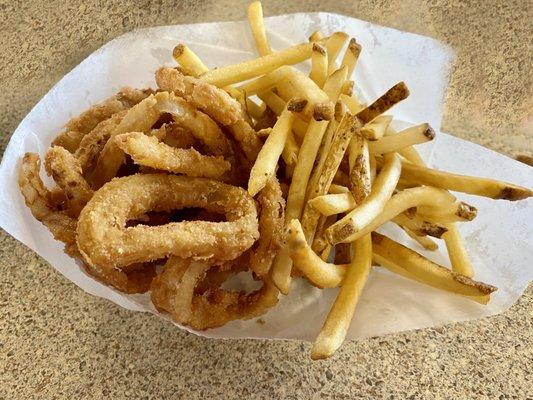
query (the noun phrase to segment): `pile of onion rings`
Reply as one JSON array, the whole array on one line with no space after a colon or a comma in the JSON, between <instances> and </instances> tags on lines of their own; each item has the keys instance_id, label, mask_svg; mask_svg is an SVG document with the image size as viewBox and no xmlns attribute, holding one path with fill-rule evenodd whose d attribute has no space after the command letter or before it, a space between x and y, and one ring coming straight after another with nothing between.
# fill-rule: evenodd
<instances>
[{"instance_id":1,"label":"pile of onion rings","mask_svg":"<svg viewBox=\"0 0 533 400\"><path fill-rule=\"evenodd\" d=\"M270 270L276 254L282 243L285 201L277 178L273 177L255 199L245 190L250 168L262 144L243 105L223 90L172 68L162 68L157 73L158 91L127 88L69 121L64 130L53 141L44 158L45 171L58 186L48 190L40 178L40 162L38 154L27 153L23 159L19 177L20 189L32 214L50 230L56 239L64 243L66 252L82 261L87 272L100 281L126 293L150 293L155 306L161 311L169 313L176 322L200 329L216 327L235 319L248 319L261 315L277 303L278 291L270 277ZM223 289L222 285L234 275L248 270L253 279L261 283L260 288L251 292Z\"/></svg>"}]
</instances>

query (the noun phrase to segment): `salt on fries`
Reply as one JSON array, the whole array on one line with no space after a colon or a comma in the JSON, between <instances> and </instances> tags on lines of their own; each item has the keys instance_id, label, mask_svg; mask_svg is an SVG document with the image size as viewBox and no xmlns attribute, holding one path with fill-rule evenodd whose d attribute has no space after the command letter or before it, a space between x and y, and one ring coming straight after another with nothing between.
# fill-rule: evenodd
<instances>
[{"instance_id":1,"label":"salt on fries","mask_svg":"<svg viewBox=\"0 0 533 400\"><path fill-rule=\"evenodd\" d=\"M458 226L477 217L476 208L457 199L449 191L512 201L532 197L533 190L488 178L469 177L428 168L413 146L434 139L435 133L426 122L397 133L391 126L393 116L384 114L410 94L406 84L401 81L368 105L352 94L357 83L352 77L363 47L344 32L313 33L308 41L282 50L271 49L260 2L253 2L248 9L248 19L259 57L247 61L211 69L184 43L177 43L172 54L179 67L160 67L155 74L158 91L127 88L69 121L45 155L45 169L58 186L50 191L41 180L39 155L28 153L23 157L18 184L30 210L65 247L66 253L83 261L86 271L100 281L126 293L150 292L155 308L170 315L177 322L198 329L214 328L235 319L249 319L262 315L277 303L279 294L289 294L293 275L302 277L319 288L341 287L310 353L313 360L331 356L344 341L373 264L399 275L486 305L496 288L471 279L475 274ZM387 222L398 225L417 246L436 251L442 239L448 251L451 269L433 262L409 248L375 231ZM230 276L247 270L261 287L248 293L221 288ZM293 66L310 59L309 76Z\"/></svg>"}]
</instances>

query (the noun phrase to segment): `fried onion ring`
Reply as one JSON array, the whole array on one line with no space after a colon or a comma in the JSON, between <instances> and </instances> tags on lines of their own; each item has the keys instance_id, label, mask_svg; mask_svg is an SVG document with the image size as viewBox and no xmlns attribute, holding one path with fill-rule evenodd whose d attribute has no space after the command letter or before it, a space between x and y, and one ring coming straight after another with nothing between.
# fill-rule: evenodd
<instances>
[{"instance_id":1,"label":"fried onion ring","mask_svg":"<svg viewBox=\"0 0 533 400\"><path fill-rule=\"evenodd\" d=\"M186 260L171 256L165 265L163 272L154 279L151 286L151 294L153 303L159 310L168 312L176 322L190 326L195 329L202 330L221 326L232 320L253 318L263 314L278 302L278 291L269 279L265 277L261 288L250 293L226 290L216 287L207 287L203 293L198 293L196 288L201 285L211 267L207 262Z\"/></svg>"},{"instance_id":2,"label":"fried onion ring","mask_svg":"<svg viewBox=\"0 0 533 400\"><path fill-rule=\"evenodd\" d=\"M275 177L268 181L266 185L261 191L258 196L258 201L261 208L259 219L259 227L260 237L252 249L250 257L250 268L254 271L257 276L261 277L267 274L278 251L281 247L284 233L284 216L285 202L283 198L280 185Z\"/></svg>"},{"instance_id":3,"label":"fried onion ring","mask_svg":"<svg viewBox=\"0 0 533 400\"><path fill-rule=\"evenodd\" d=\"M141 165L150 167L155 169L197 177L218 178L231 168L231 164L220 156L204 156L194 149L181 149L171 147L161 142L154 136L148 136L141 132L131 132L116 136L114 139L118 145L126 154L130 155L135 163Z\"/></svg>"},{"instance_id":4,"label":"fried onion ring","mask_svg":"<svg viewBox=\"0 0 533 400\"><path fill-rule=\"evenodd\" d=\"M53 146L47 152L45 159L45 168L49 176L53 178L55 182L63 191L66 197L68 206L67 213L73 217L77 217L82 209L92 196L93 192L86 180L84 179L80 165L74 155L64 148L59 146Z\"/></svg>"},{"instance_id":5,"label":"fried onion ring","mask_svg":"<svg viewBox=\"0 0 533 400\"><path fill-rule=\"evenodd\" d=\"M204 112L216 121L228 129L245 154L248 162L253 163L257 157L262 144L256 133L250 125L241 104L227 93L213 85L203 82L199 79L189 76L184 75L179 71L173 68L161 67L156 71L156 81L158 86L165 91L173 92L184 99L195 107Z\"/></svg>"},{"instance_id":6,"label":"fried onion ring","mask_svg":"<svg viewBox=\"0 0 533 400\"><path fill-rule=\"evenodd\" d=\"M113 269L134 263L150 261L173 255L206 259L231 260L250 248L259 235L255 203L245 190L208 179L161 174L139 174L113 180L97 191L81 212L78 223L77 236L78 246L86 262L107 269ZM176 222L154 227L142 226L126 227L127 222L151 211L166 211L179 209L186 207L198 207L226 215L227 222L188 221Z\"/></svg>"}]
</instances>

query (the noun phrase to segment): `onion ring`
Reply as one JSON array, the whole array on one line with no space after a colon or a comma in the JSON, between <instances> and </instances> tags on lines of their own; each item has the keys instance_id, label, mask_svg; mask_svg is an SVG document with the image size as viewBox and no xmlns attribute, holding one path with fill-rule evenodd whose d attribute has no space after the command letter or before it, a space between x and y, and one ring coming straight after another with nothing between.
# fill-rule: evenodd
<instances>
[{"instance_id":1,"label":"onion ring","mask_svg":"<svg viewBox=\"0 0 533 400\"><path fill-rule=\"evenodd\" d=\"M204 156L194 149L181 149L171 147L161 142L154 136L148 136L141 132L129 132L131 133L120 134L114 138L118 145L126 154L130 155L135 163L141 165L170 172L184 174L189 176L198 177L218 178L231 168L231 164L220 156Z\"/></svg>"},{"instance_id":2,"label":"onion ring","mask_svg":"<svg viewBox=\"0 0 533 400\"><path fill-rule=\"evenodd\" d=\"M173 255L206 259L230 260L235 258L252 246L259 234L258 229L257 212L254 201L245 190L208 179L161 174L139 174L113 180L97 191L81 212L78 223L77 236L78 247L88 265L98 265L102 268L111 269L134 263L150 261ZM170 223L165 225L152 227L144 226L126 227L126 222L150 211L167 211L186 207L198 207L226 215L227 222L187 221Z\"/></svg>"},{"instance_id":3,"label":"onion ring","mask_svg":"<svg viewBox=\"0 0 533 400\"><path fill-rule=\"evenodd\" d=\"M265 275L269 272L274 259L278 251L282 246L285 217L284 219L285 201L283 198L281 188L278 180L274 177L268 181L266 185L261 191L258 196L258 201L261 208L259 219L259 227L260 237L252 249L250 257L250 267L257 276L261 277Z\"/></svg>"},{"instance_id":4,"label":"onion ring","mask_svg":"<svg viewBox=\"0 0 533 400\"><path fill-rule=\"evenodd\" d=\"M184 99L195 107L204 112L216 121L228 129L245 154L247 159L250 164L254 162L261 148L262 144L256 133L250 125L241 104L227 93L213 85L203 82L199 79L189 76L184 75L179 71L173 68L161 67L156 72L156 81L158 86L163 90L173 92Z\"/></svg>"},{"instance_id":5,"label":"onion ring","mask_svg":"<svg viewBox=\"0 0 533 400\"><path fill-rule=\"evenodd\" d=\"M23 158L20 169L18 183L26 204L33 216L50 230L54 238L62 242L66 245L65 251L69 254L77 255L76 246L76 220L68 215L65 211L54 209L50 202L50 198L54 195L44 185L39 175L40 165L40 160L38 155L34 153L26 153Z\"/></svg>"},{"instance_id":6,"label":"onion ring","mask_svg":"<svg viewBox=\"0 0 533 400\"><path fill-rule=\"evenodd\" d=\"M278 300L278 291L268 277L264 279L262 287L248 294L240 291L225 290L218 287L207 287L204 293L199 293L196 289L202 283L211 267L208 263L171 257L166 263L163 271L153 281L151 287L152 301L158 310L168 312L176 322L190 326L195 329L202 330L221 326L232 320L253 318L263 314L276 304Z\"/></svg>"},{"instance_id":7,"label":"onion ring","mask_svg":"<svg viewBox=\"0 0 533 400\"><path fill-rule=\"evenodd\" d=\"M64 148L59 146L53 146L47 152L45 159L45 168L49 176L52 176L55 182L63 191L66 197L68 206L67 213L73 217L77 217L82 209L92 196L93 192L86 180L84 179L80 165L74 155Z\"/></svg>"},{"instance_id":8,"label":"onion ring","mask_svg":"<svg viewBox=\"0 0 533 400\"><path fill-rule=\"evenodd\" d=\"M109 118L114 114L130 107L147 97L153 91L149 90L138 90L126 87L121 90L120 92L104 101L93 106L78 116L70 120L65 126L64 131L57 136L51 145L64 147L70 152L75 152L84 136L95 128L101 122Z\"/></svg>"}]
</instances>

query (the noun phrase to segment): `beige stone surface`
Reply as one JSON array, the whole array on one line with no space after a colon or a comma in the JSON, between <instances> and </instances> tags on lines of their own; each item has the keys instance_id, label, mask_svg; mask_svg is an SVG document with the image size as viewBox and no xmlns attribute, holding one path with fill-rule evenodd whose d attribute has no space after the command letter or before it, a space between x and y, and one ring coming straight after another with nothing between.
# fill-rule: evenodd
<instances>
[{"instance_id":1,"label":"beige stone surface","mask_svg":"<svg viewBox=\"0 0 533 400\"><path fill-rule=\"evenodd\" d=\"M111 303L85 294L25 247L0 230L0 399L55 399L88 398L145 399L277 398L300 399L314 398L443 399L523 399L533 396L532 376L533 302L531 287L518 303L503 315L472 322L410 332L345 344L334 358L321 362L310 362L308 343L240 340L217 341L204 339L181 331L153 316L128 312ZM384 25L434 37L453 46L457 54L446 99L443 129L512 156L533 153L531 34L533 11L530 1L469 1L447 0L327 1L264 1L265 15L305 11L327 11L341 13ZM114 37L138 27L196 22L243 19L246 1L23 1L0 1L0 154L20 120L57 80L97 48Z\"/></svg>"}]
</instances>

